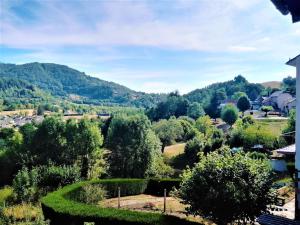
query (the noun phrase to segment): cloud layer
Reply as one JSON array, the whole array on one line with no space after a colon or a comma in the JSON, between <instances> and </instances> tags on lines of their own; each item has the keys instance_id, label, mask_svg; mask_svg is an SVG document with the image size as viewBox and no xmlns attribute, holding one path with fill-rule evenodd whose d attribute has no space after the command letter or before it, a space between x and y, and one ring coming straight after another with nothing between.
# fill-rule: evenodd
<instances>
[{"instance_id":1,"label":"cloud layer","mask_svg":"<svg viewBox=\"0 0 300 225\"><path fill-rule=\"evenodd\" d=\"M60 1L56 0L34 1L2 0L1 5L0 42L1 50L0 61L20 63L31 61L48 61L70 65L103 78L118 82L139 90L163 92L182 88L183 92L205 85L210 81L231 79L236 74L242 73L250 79L262 81L262 73L266 79L280 79L288 73L294 73L283 65L286 59L295 55L300 52L300 24L292 25L289 17L284 17L276 11L271 2L262 0L243 1L237 0L217 0L213 1L205 0L150 1L126 0L100 1L68 0Z\"/></svg>"}]
</instances>

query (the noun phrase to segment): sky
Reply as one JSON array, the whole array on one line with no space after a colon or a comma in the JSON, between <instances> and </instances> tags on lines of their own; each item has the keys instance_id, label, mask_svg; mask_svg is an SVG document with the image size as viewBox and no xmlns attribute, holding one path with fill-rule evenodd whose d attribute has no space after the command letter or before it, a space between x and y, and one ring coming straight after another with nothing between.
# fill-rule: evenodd
<instances>
[{"instance_id":1,"label":"sky","mask_svg":"<svg viewBox=\"0 0 300 225\"><path fill-rule=\"evenodd\" d=\"M288 75L295 76L295 69L284 64L286 61L300 53L300 23L292 24L290 16L282 16L269 0L133 0L41 0L37 1L29 0L0 0L0 62L20 64L32 62L47 62L67 65L92 76L119 83L137 91L142 91L150 93L164 93L176 90L183 94L198 88L204 87L212 83L230 80L241 73L248 81L258 83L266 81L281 80Z\"/></svg>"}]
</instances>

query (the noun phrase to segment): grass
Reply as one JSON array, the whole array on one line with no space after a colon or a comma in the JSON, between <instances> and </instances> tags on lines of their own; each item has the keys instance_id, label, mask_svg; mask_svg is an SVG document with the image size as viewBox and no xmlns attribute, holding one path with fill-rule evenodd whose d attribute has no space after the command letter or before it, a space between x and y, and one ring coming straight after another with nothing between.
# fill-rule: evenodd
<instances>
[{"instance_id":1,"label":"grass","mask_svg":"<svg viewBox=\"0 0 300 225\"><path fill-rule=\"evenodd\" d=\"M10 187L5 187L1 189L0 190L0 205L3 205L6 200L10 197L11 197L13 193L13 189Z\"/></svg>"},{"instance_id":2,"label":"grass","mask_svg":"<svg viewBox=\"0 0 300 225\"><path fill-rule=\"evenodd\" d=\"M34 206L30 204L22 203L24 204L20 204L4 208L3 211L3 215L7 218L11 218L14 220L20 221L21 220L32 220L41 217L41 208Z\"/></svg>"},{"instance_id":3,"label":"grass","mask_svg":"<svg viewBox=\"0 0 300 225\"><path fill-rule=\"evenodd\" d=\"M184 153L184 150L186 143L178 143L180 144L176 144L169 146L165 147L163 155L167 158L169 159L173 157L177 156Z\"/></svg>"},{"instance_id":4,"label":"grass","mask_svg":"<svg viewBox=\"0 0 300 225\"><path fill-rule=\"evenodd\" d=\"M278 136L281 135L281 134L283 130L287 125L288 120L284 120L274 119L276 120L269 119L266 119L262 120L256 120L256 123L261 126L266 128L266 129L271 131L274 135Z\"/></svg>"}]
</instances>

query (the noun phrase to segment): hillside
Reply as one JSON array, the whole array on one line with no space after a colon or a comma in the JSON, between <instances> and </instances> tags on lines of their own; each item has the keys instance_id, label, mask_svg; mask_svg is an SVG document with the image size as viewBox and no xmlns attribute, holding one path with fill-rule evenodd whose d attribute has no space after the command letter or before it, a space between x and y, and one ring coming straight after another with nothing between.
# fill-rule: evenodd
<instances>
[{"instance_id":1,"label":"hillside","mask_svg":"<svg viewBox=\"0 0 300 225\"><path fill-rule=\"evenodd\" d=\"M282 82L278 81L267 81L269 82L264 82L260 84L263 85L265 88L269 88L267 87L272 88L279 88L277 89L281 88Z\"/></svg>"},{"instance_id":2,"label":"hillside","mask_svg":"<svg viewBox=\"0 0 300 225\"><path fill-rule=\"evenodd\" d=\"M89 76L84 73L63 65L47 63L31 63L20 65L0 63L0 78L13 78L25 81L39 88L52 94L52 95L67 99L80 103L108 104L127 105L149 107L159 101L164 96L153 94L147 94L140 92L136 92L124 86L111 82L106 81L93 77Z\"/></svg>"},{"instance_id":3,"label":"hillside","mask_svg":"<svg viewBox=\"0 0 300 225\"><path fill-rule=\"evenodd\" d=\"M245 92L251 100L255 100L260 93L264 90L264 88L261 84L249 83L245 78L240 75L239 75L232 80L224 82L216 83L210 85L204 88L198 89L195 90L185 95L185 96L189 101L194 102L198 102L204 104L204 105L208 103L213 93L217 91L222 91L225 95L226 98L230 98L237 92Z\"/></svg>"},{"instance_id":4,"label":"hillside","mask_svg":"<svg viewBox=\"0 0 300 225\"><path fill-rule=\"evenodd\" d=\"M42 102L54 100L54 98L49 94L32 85L25 81L17 79L11 78L0 78L0 93L1 105L0 107L3 108L10 110L14 110L16 108L23 108L19 106L22 105L23 107L31 105L36 105Z\"/></svg>"}]
</instances>

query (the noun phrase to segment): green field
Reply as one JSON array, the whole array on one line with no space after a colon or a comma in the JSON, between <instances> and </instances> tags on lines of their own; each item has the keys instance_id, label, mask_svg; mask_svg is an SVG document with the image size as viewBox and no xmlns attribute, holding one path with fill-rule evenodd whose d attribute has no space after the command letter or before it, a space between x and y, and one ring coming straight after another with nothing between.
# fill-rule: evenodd
<instances>
[{"instance_id":1,"label":"green field","mask_svg":"<svg viewBox=\"0 0 300 225\"><path fill-rule=\"evenodd\" d=\"M279 136L282 132L283 130L287 125L288 120L270 119L259 119L261 120L256 120L256 122L257 124L262 126L271 131L277 136Z\"/></svg>"}]
</instances>

